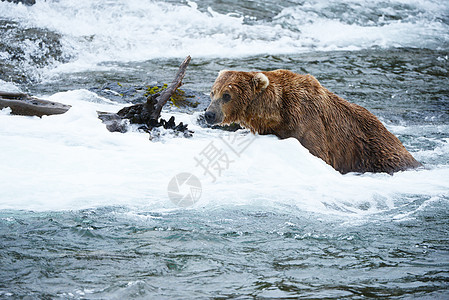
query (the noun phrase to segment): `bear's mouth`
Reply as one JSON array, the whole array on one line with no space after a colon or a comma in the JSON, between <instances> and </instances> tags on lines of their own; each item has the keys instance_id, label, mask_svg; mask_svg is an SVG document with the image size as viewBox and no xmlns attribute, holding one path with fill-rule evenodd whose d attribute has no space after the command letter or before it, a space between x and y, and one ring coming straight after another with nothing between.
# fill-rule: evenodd
<instances>
[{"instance_id":1,"label":"bear's mouth","mask_svg":"<svg viewBox=\"0 0 449 300\"><path fill-rule=\"evenodd\" d=\"M217 111L212 109L207 109L204 115L205 121L206 119L207 124L212 125L218 124L222 123L224 118L223 113Z\"/></svg>"},{"instance_id":2,"label":"bear's mouth","mask_svg":"<svg viewBox=\"0 0 449 300\"><path fill-rule=\"evenodd\" d=\"M204 115L206 122L210 125L216 124L217 123L216 120L216 114L214 112L210 111L206 111Z\"/></svg>"}]
</instances>

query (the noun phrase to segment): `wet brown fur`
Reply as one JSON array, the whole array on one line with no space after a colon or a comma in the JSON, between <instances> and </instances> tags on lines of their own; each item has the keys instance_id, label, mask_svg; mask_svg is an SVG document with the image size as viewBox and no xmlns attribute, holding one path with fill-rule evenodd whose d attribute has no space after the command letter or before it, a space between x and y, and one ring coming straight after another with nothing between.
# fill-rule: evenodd
<instances>
[{"instance_id":1,"label":"wet brown fur","mask_svg":"<svg viewBox=\"0 0 449 300\"><path fill-rule=\"evenodd\" d=\"M421 166L405 148L396 136L389 132L378 119L365 108L347 101L327 90L312 75L301 75L285 70L278 70L267 72L221 71L213 86L211 95L212 101L207 111L213 111L217 116L216 122L226 124L234 122L250 129L252 133L267 134L274 134L282 139L291 137L295 138L314 155L322 159L341 173L354 172L384 172L391 173ZM231 100L225 103L222 96L226 93L231 94Z\"/></svg>"}]
</instances>

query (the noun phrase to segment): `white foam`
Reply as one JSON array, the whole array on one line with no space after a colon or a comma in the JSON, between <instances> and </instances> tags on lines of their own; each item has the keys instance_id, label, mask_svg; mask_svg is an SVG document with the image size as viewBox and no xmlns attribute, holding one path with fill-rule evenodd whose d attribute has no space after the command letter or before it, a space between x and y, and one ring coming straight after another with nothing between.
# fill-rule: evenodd
<instances>
[{"instance_id":1,"label":"white foam","mask_svg":"<svg viewBox=\"0 0 449 300\"><path fill-rule=\"evenodd\" d=\"M305 51L345 49L350 50L374 47L419 47L434 48L442 47L449 42L449 29L447 24L441 21L448 9L447 3L433 0L422 0L404 1L400 0L380 1L303 1L299 4L284 8L274 19L258 20L250 24L246 23L244 17L231 11L225 14L216 12L211 7L206 11L200 11L196 3L189 0L188 5L174 4L158 1L121 0L117 1L95 1L83 0L77 1L62 0L58 1L37 1L37 4L29 7L4 2L0 2L0 10L3 17L17 21L26 27L37 27L49 29L62 35L61 41L64 54L72 59L69 65L61 66L53 72L68 72L86 69L106 68L100 63L111 61L139 61L164 57L184 57L189 54L193 57L231 57L264 54L287 54ZM345 5L354 10L346 13L334 11Z\"/></svg>"},{"instance_id":2,"label":"white foam","mask_svg":"<svg viewBox=\"0 0 449 300\"><path fill-rule=\"evenodd\" d=\"M191 121L196 117L184 114L176 114L177 121L189 122L189 128L195 131L194 137L189 139L164 136L157 142L149 142L147 134L138 132L110 133L96 116L96 110L117 111L122 106L100 102L93 93L83 90L54 94L47 99L73 105L66 114L41 118L16 116L1 112L0 117L0 152L3 158L0 167L0 209L53 210L68 210L113 205L151 209L179 209L168 199L167 186L172 177L181 172L190 172L200 179L202 186L202 196L192 209L245 205L258 205L288 209L292 208L315 212L361 216L395 208L417 197L449 197L449 166L441 166L426 170L400 172L392 176L384 174L341 175L319 159L313 156L294 139L279 140L273 136L254 136L237 133L239 143L251 141L250 145L238 156L223 141L232 142L235 135L223 135L220 131L200 128ZM216 177L216 181L194 160L203 158L202 153L211 143L230 159L229 168L221 161L223 169L220 175L212 169ZM441 151L449 153L449 147L444 147Z\"/></svg>"},{"instance_id":3,"label":"white foam","mask_svg":"<svg viewBox=\"0 0 449 300\"><path fill-rule=\"evenodd\" d=\"M16 93L19 92L21 92L19 88L13 83L11 82L7 82L0 79L0 91Z\"/></svg>"},{"instance_id":4,"label":"white foam","mask_svg":"<svg viewBox=\"0 0 449 300\"><path fill-rule=\"evenodd\" d=\"M345 13L335 13L338 2L320 1L310 1L301 6L294 6L286 8L276 17L277 23L282 24L288 23L290 27L295 28L301 32L301 40L317 50L354 50L373 47L418 47L437 48L442 45L443 41L449 42L448 26L442 22L435 21L435 17L440 15L444 17L441 13L449 10L447 3L431 1L396 1L390 1L384 9L385 1L362 1L341 1L340 5L346 5L350 8L355 10L353 14L349 10ZM385 16L390 14L396 17L387 20ZM383 15L377 16L373 15L374 11ZM417 16L408 15L412 13Z\"/></svg>"}]
</instances>

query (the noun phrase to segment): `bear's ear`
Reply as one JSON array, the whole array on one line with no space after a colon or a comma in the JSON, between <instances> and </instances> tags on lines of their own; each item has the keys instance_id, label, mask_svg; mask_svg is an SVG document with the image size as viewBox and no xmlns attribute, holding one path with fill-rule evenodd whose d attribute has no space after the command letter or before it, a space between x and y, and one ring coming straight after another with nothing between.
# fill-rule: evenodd
<instances>
[{"instance_id":1,"label":"bear's ear","mask_svg":"<svg viewBox=\"0 0 449 300\"><path fill-rule=\"evenodd\" d=\"M255 87L255 91L258 92L259 92L267 88L269 84L269 80L267 76L265 74L261 73L256 73L252 79L252 81Z\"/></svg>"},{"instance_id":2,"label":"bear's ear","mask_svg":"<svg viewBox=\"0 0 449 300\"><path fill-rule=\"evenodd\" d=\"M224 73L230 71L225 69L220 71L219 70L218 77L219 77L224 74Z\"/></svg>"}]
</instances>

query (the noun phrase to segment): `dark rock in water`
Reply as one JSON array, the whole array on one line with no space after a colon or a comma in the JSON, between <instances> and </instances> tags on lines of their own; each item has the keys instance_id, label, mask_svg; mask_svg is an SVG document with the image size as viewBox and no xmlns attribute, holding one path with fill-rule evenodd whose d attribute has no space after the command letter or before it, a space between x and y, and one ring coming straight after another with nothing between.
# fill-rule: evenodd
<instances>
[{"instance_id":1,"label":"dark rock in water","mask_svg":"<svg viewBox=\"0 0 449 300\"><path fill-rule=\"evenodd\" d=\"M122 109L116 113L112 113L98 112L99 118L105 123L108 130L112 132L118 132L125 133L128 129L128 124L134 124L141 125L139 129L150 134L150 140L154 138L156 135L160 135L159 131L155 134L152 129L161 127L172 130L176 133L182 133L184 137L191 137L193 133L192 131L188 130L188 125L182 123L176 124L174 115L167 121L163 119L156 120L151 117L156 100L157 94L149 97L148 102L133 105Z\"/></svg>"},{"instance_id":2,"label":"dark rock in water","mask_svg":"<svg viewBox=\"0 0 449 300\"><path fill-rule=\"evenodd\" d=\"M6 0L8 2L17 3L15 4L21 3L25 5L26 5L30 6L35 4L37 2L34 0ZM4 0L0 0L3 2L6 1Z\"/></svg>"},{"instance_id":3,"label":"dark rock in water","mask_svg":"<svg viewBox=\"0 0 449 300\"><path fill-rule=\"evenodd\" d=\"M172 101L172 105L176 107L180 112L191 113L203 110L207 108L210 102L210 97L203 93L188 89L178 89L174 95L171 100Z\"/></svg>"},{"instance_id":4,"label":"dark rock in water","mask_svg":"<svg viewBox=\"0 0 449 300\"><path fill-rule=\"evenodd\" d=\"M9 20L3 20L0 16L0 54L0 73L3 80L11 81L17 83L23 83L39 81L39 76L36 71L36 69L44 68L57 62L65 63L72 59L70 55L63 51L63 46L61 41L62 35L42 28L32 27L27 27L15 21Z\"/></svg>"},{"instance_id":5,"label":"dark rock in water","mask_svg":"<svg viewBox=\"0 0 449 300\"><path fill-rule=\"evenodd\" d=\"M68 111L71 106L60 103L39 99L22 93L15 93L1 92L0 90L0 110L7 107L11 108L12 114L18 115L31 116L37 116L41 117L44 115L49 115L62 114Z\"/></svg>"},{"instance_id":6,"label":"dark rock in water","mask_svg":"<svg viewBox=\"0 0 449 300\"><path fill-rule=\"evenodd\" d=\"M124 133L128 131L128 123L126 119L124 119L120 116L115 113L99 112L97 112L98 116L106 126L107 130L111 132L117 132Z\"/></svg>"},{"instance_id":7,"label":"dark rock in water","mask_svg":"<svg viewBox=\"0 0 449 300\"><path fill-rule=\"evenodd\" d=\"M115 83L108 83L99 88L90 88L89 90L101 96L116 102L121 103L131 103L135 104L139 103L143 103L146 101L146 97L144 95L144 86L139 86L127 87L117 82Z\"/></svg>"}]
</instances>

